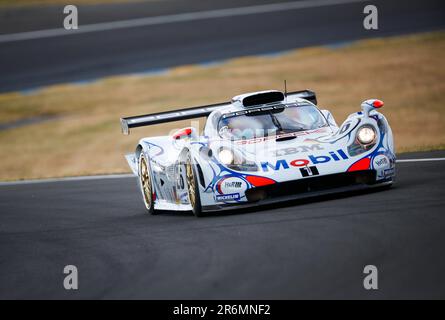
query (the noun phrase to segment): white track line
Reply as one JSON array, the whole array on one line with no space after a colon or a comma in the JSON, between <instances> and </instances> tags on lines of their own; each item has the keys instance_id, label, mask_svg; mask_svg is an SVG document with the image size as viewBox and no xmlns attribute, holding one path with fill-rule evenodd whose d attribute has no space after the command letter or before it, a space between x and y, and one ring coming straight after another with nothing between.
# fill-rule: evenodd
<instances>
[{"instance_id":1,"label":"white track line","mask_svg":"<svg viewBox=\"0 0 445 320\"><path fill-rule=\"evenodd\" d=\"M66 30L63 28L49 29L1 35L0 36L0 43L62 36L93 32L103 31L136 27L156 25L172 23L194 21L208 19L229 17L292 10L311 8L344 4L363 2L368 0L303 0L301 1L287 2L243 7L194 12L142 18L124 20L109 22L82 25L76 30ZM61 12L61 25L63 16Z\"/></svg>"},{"instance_id":2,"label":"white track line","mask_svg":"<svg viewBox=\"0 0 445 320\"><path fill-rule=\"evenodd\" d=\"M444 161L445 159L445 158L425 158L421 159L402 159L396 160L397 163L412 162L418 162L435 161Z\"/></svg>"},{"instance_id":3,"label":"white track line","mask_svg":"<svg viewBox=\"0 0 445 320\"><path fill-rule=\"evenodd\" d=\"M132 174L116 174L112 175L96 175L88 176L68 177L64 178L44 179L29 180L13 181L0 182L0 186L9 186L27 184L47 183L58 182L80 181L89 180L110 179L127 178L136 177ZM396 163L418 162L441 161L445 161L445 158L423 158L419 159L405 159L397 160Z\"/></svg>"},{"instance_id":4,"label":"white track line","mask_svg":"<svg viewBox=\"0 0 445 320\"><path fill-rule=\"evenodd\" d=\"M136 177L132 174L111 174L109 175L96 175L86 176L70 177L58 178L42 179L28 180L10 181L0 182L0 186L7 186L27 184L48 183L57 182L61 182L80 181L89 180L110 179L125 178Z\"/></svg>"}]
</instances>

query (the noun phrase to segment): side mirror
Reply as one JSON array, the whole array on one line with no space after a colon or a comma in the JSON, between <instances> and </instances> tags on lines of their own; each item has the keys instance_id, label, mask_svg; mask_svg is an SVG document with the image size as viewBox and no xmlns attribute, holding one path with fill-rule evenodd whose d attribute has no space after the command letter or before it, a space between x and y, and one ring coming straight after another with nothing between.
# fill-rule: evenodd
<instances>
[{"instance_id":1,"label":"side mirror","mask_svg":"<svg viewBox=\"0 0 445 320\"><path fill-rule=\"evenodd\" d=\"M172 138L175 140L189 139L197 137L196 136L196 130L192 127L188 127L181 129L172 134Z\"/></svg>"},{"instance_id":2,"label":"side mirror","mask_svg":"<svg viewBox=\"0 0 445 320\"><path fill-rule=\"evenodd\" d=\"M362 102L361 107L365 116L368 117L369 117L369 113L373 110L381 108L384 104L383 101L376 99L369 99Z\"/></svg>"},{"instance_id":3,"label":"side mirror","mask_svg":"<svg viewBox=\"0 0 445 320\"><path fill-rule=\"evenodd\" d=\"M174 133L171 136L174 142L174 146L179 149L180 149L188 142L197 138L196 129L192 127L188 127L178 130Z\"/></svg>"}]
</instances>

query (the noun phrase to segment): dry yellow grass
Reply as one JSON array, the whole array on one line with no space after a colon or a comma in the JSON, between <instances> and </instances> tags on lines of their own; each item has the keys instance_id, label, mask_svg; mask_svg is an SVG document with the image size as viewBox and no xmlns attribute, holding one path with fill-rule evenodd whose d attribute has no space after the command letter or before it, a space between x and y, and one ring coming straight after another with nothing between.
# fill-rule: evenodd
<instances>
[{"instance_id":1,"label":"dry yellow grass","mask_svg":"<svg viewBox=\"0 0 445 320\"><path fill-rule=\"evenodd\" d=\"M14 129L0 131L1 180L89 174L129 172L123 154L132 151L139 137L167 133L170 129L187 125L187 123L151 127L134 130L131 136L122 136L120 132L119 117L155 112L182 107L225 101L238 93L273 88L281 89L283 79L287 79L289 89L311 88L317 92L320 106L331 110L338 122L342 122L349 113L359 110L360 102L368 98L380 98L386 102L382 112L387 115L394 132L398 152L439 148L445 148L445 118L443 105L445 88L445 62L442 55L445 50L445 32L363 41L348 47L333 50L326 48L312 48L297 50L283 56L273 58L253 57L234 59L223 65L207 68L195 66L181 67L165 75L149 77L125 76L109 78L86 86L64 85L50 87L33 95L7 94L0 95L0 123L40 115L58 115L56 120Z\"/></svg>"}]
</instances>

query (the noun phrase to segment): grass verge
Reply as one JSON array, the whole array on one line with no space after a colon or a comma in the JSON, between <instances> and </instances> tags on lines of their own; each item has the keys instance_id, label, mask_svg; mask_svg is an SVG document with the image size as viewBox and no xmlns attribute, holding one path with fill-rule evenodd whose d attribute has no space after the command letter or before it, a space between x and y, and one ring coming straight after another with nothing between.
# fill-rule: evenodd
<instances>
[{"instance_id":1,"label":"grass verge","mask_svg":"<svg viewBox=\"0 0 445 320\"><path fill-rule=\"evenodd\" d=\"M332 49L321 47L299 49L278 57L249 57L234 59L222 65L211 67L187 66L174 69L166 74L148 77L128 76L110 77L88 85L63 85L53 86L27 96L16 93L0 94L0 124L33 117L52 116L56 120L0 131L1 180L125 172L129 171L123 155L132 150L140 137L168 133L171 129L186 126L187 122L136 129L129 137L120 135L119 118L123 116L157 112L182 107L226 101L238 93L258 90L282 88L283 79L287 79L289 90L309 88L317 92L320 107L330 109L339 124L350 114L360 109L360 103L367 98L379 98L386 102L382 112L387 116L394 131L397 152L437 149L445 149L445 119L443 103L443 95L445 91L445 61L442 56L445 49L445 31L407 36L361 41L347 47Z\"/></svg>"}]
</instances>

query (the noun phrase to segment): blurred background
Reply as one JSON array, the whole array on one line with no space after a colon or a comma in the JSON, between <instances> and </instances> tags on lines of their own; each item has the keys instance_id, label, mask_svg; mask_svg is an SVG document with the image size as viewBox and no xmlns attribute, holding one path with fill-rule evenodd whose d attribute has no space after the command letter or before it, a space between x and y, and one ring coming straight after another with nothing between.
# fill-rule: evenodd
<instances>
[{"instance_id":1,"label":"blurred background","mask_svg":"<svg viewBox=\"0 0 445 320\"><path fill-rule=\"evenodd\" d=\"M162 0L132 1L113 0L69 1L78 7L78 30L63 29L65 0L0 0L0 151L1 163L0 180L7 180L129 172L123 154L132 151L138 139L144 136L164 134L175 128L186 126L191 122L174 123L134 130L130 136L121 136L119 117L143 114L226 101L236 94L250 91L283 88L283 79L287 80L289 90L311 89L317 92L320 107L331 110L338 123L342 123L348 114L358 110L362 101L369 98L380 98L386 103L383 111L394 130L397 152L445 149L445 122L443 96L445 89L445 65L443 53L445 49L445 2L432 0L382 1L341 0L303 0L299 1L241 0L212 1L206 0ZM362 24L366 16L362 11L367 4L375 5L378 10L378 30L366 30Z\"/></svg>"}]
</instances>

